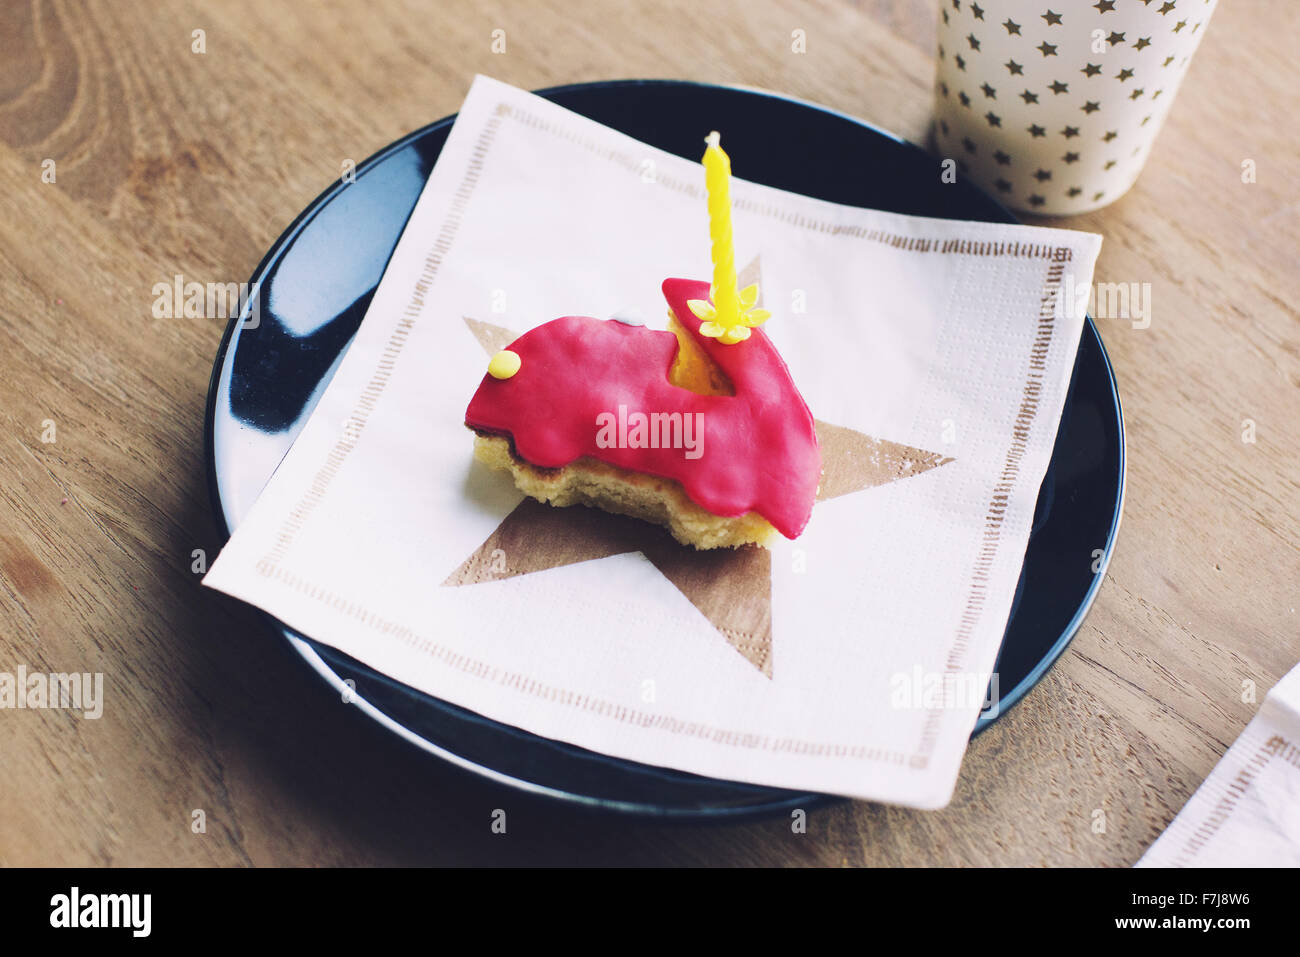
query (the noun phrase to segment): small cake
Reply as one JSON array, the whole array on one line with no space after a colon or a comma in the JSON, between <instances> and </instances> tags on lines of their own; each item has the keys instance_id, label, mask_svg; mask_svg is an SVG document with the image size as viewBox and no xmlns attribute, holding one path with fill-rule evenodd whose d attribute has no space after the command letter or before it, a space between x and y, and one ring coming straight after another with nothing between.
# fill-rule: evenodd
<instances>
[{"instance_id":1,"label":"small cake","mask_svg":"<svg viewBox=\"0 0 1300 957\"><path fill-rule=\"evenodd\" d=\"M738 288L731 228L730 160L713 131L704 155L714 283L671 278L662 284L669 308L669 332L620 321L571 316L540 324L495 355L466 412L466 425L476 433L475 456L490 466L510 471L521 492L553 506L586 505L664 525L679 542L701 549L769 544L776 532L795 539L808 523L821 476L821 457L812 416L775 347L759 327L770 315L757 307L758 287Z\"/></svg>"},{"instance_id":2,"label":"small cake","mask_svg":"<svg viewBox=\"0 0 1300 957\"><path fill-rule=\"evenodd\" d=\"M728 343L700 333L711 287L705 282L669 278L663 285L671 331L659 331L618 321L573 316L552 320L527 332L494 357L466 412L466 425L476 433L475 456L487 465L510 471L520 491L552 506L588 505L664 525L678 541L701 549L769 543L775 533L797 538L809 520L822 468L813 417L769 337L756 328L742 341Z\"/></svg>"}]
</instances>

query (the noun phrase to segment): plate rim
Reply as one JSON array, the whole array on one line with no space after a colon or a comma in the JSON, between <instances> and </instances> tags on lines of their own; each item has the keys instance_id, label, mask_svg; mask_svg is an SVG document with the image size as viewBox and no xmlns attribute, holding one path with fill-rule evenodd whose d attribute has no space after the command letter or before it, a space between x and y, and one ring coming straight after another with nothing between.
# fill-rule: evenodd
<instances>
[{"instance_id":1,"label":"plate rim","mask_svg":"<svg viewBox=\"0 0 1300 957\"><path fill-rule=\"evenodd\" d=\"M784 796L753 804L681 808L586 795L541 784L493 769L438 745L402 724L352 689L311 644L310 640L263 610L253 608L330 687L377 724L437 758L491 782L563 804L623 815L681 821L752 820L796 808L810 809L850 799L816 792L795 792L773 786L751 785ZM1022 700L1061 657L1094 605L1115 550L1126 497L1128 468L1124 414L1113 366L1093 316L1086 315L1083 334L1090 332L1096 340L1107 379L1118 431L1118 485L1112 518L1099 568L1070 621L1046 653L1011 691L1000 697L997 714L980 713L970 735L975 738ZM931 156L923 146L859 117L808 100L756 86L658 78L628 78L556 85L531 91L544 98L571 91L664 86L721 89L788 102L838 118L867 129L925 157ZM245 318L243 309L229 319L215 355L206 396L204 418L205 477L213 516L223 547L233 532L220 490L215 451L216 401L234 334ZM337 178L305 206L271 243L250 276L250 287L256 290L269 267L279 260L299 234L349 183ZM418 128L392 141L355 166L357 177L426 135L454 123L459 111ZM980 191L1012 224L1022 221L993 197ZM716 778L720 783L745 784Z\"/></svg>"}]
</instances>

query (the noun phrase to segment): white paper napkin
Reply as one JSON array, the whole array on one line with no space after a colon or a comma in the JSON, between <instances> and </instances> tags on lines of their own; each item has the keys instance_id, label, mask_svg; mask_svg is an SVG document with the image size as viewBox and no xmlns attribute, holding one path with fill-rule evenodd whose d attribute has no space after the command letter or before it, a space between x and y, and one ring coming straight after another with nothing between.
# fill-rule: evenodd
<instances>
[{"instance_id":1,"label":"white paper napkin","mask_svg":"<svg viewBox=\"0 0 1300 957\"><path fill-rule=\"evenodd\" d=\"M204 581L416 688L532 732L624 758L726 778L935 808L948 802L1001 640L1082 327L1081 312L1054 308L1058 289L1088 287L1101 238L1077 232L906 217L822 202L737 180L733 184L737 254L774 316L765 326L818 420L826 465L821 499L803 536L767 551L698 553L666 542L652 527L581 508L553 510L523 500L508 477L475 465L462 416L493 351L532 326L565 315L634 315L662 328L666 310L659 286L665 277L711 278L703 167L645 145L514 88L477 78L353 343L302 433ZM715 118L725 149L729 117Z\"/></svg>"},{"instance_id":2,"label":"white paper napkin","mask_svg":"<svg viewBox=\"0 0 1300 957\"><path fill-rule=\"evenodd\" d=\"M1142 867L1300 867L1300 665L1287 674L1267 695L1261 708L1194 795L1136 865Z\"/></svg>"}]
</instances>

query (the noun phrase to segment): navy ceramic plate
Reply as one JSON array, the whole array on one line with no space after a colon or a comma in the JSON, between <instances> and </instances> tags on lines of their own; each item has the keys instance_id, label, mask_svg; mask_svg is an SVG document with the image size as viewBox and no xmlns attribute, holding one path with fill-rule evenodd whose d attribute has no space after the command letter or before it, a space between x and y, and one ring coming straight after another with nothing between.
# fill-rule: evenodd
<instances>
[{"instance_id":1,"label":"navy ceramic plate","mask_svg":"<svg viewBox=\"0 0 1300 957\"><path fill-rule=\"evenodd\" d=\"M251 278L260 295L260 325L246 330L236 318L226 331L213 371L206 414L207 472L217 521L224 536L241 520L300 430L356 331L454 119L450 116L401 139L356 168L355 183L337 183L316 199L280 237ZM941 183L937 160L918 147L850 117L767 93L671 81L617 81L541 90L541 96L644 141L692 160L699 159L699 131L729 117L729 152L745 158L745 178L833 202L957 220L1015 221L1007 211L971 186ZM1040 493L1031 537L997 667L1000 694L997 706L978 720L977 734L1028 692L1064 650L1094 599L1115 542L1121 510L1125 467L1122 421L1114 379L1097 331L1090 320L1084 330L1052 460ZM672 818L731 819L817 805L823 796L730 782L615 759L508 727L404 685L275 622L297 652L325 679L373 719L422 748L475 773L524 790L593 807Z\"/></svg>"}]
</instances>

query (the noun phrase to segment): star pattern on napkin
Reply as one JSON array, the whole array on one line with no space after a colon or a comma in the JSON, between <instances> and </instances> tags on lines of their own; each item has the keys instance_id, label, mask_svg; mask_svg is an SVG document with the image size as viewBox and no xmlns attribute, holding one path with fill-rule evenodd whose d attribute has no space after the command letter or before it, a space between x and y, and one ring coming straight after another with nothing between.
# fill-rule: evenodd
<instances>
[{"instance_id":1,"label":"star pattern on napkin","mask_svg":"<svg viewBox=\"0 0 1300 957\"><path fill-rule=\"evenodd\" d=\"M702 551L678 543L665 529L643 521L581 506L557 508L525 496L480 546L441 584L446 587L468 586L627 553L639 552L696 607L731 646L766 677L773 676L773 643L771 601L772 551L755 545ZM823 458L823 474L816 499L820 502L909 478L951 462L952 458L862 433L816 419L816 430ZM489 356L507 347L520 334L498 325L464 316L466 326ZM742 287L758 280L760 264L756 258L739 276Z\"/></svg>"},{"instance_id":2,"label":"star pattern on napkin","mask_svg":"<svg viewBox=\"0 0 1300 957\"><path fill-rule=\"evenodd\" d=\"M938 54L941 64L950 58L944 41L961 48L962 54L951 59L961 73L948 76L936 86L941 99L953 104L938 126L938 142L945 155L972 154L968 139L982 130L1008 128L1011 134L992 133L1000 155L1010 157L1009 169L994 169L986 161L974 163L973 173L1019 207L1044 205L1044 197L1075 199L1088 192L1087 201L1097 202L1126 185L1143 162L1147 135L1138 133L1154 119L1158 107L1140 108L1175 86L1199 39L1198 33L1214 7L1208 0L1100 0L1087 4L1039 8L1037 15L995 22L963 4L943 9ZM1095 144L1096 150L1071 152L1070 168L1056 168L1051 193L1032 178L1043 158L1008 148L1020 130L1039 140L1061 115L1062 105L1096 119L1096 128L1084 130L1085 142ZM1029 88L1019 81L1005 92L1019 102L993 113L973 110L973 99L997 99L999 79L1026 76L1025 65L1037 62L1041 67ZM1092 44L1095 35L1104 46L1104 52L1093 51L1081 69L1067 62L1056 68L1055 63L1080 44ZM1123 136L1105 129L1103 120L1124 130ZM1065 68L1084 82L1071 84ZM981 57L996 57L986 65Z\"/></svg>"}]
</instances>

